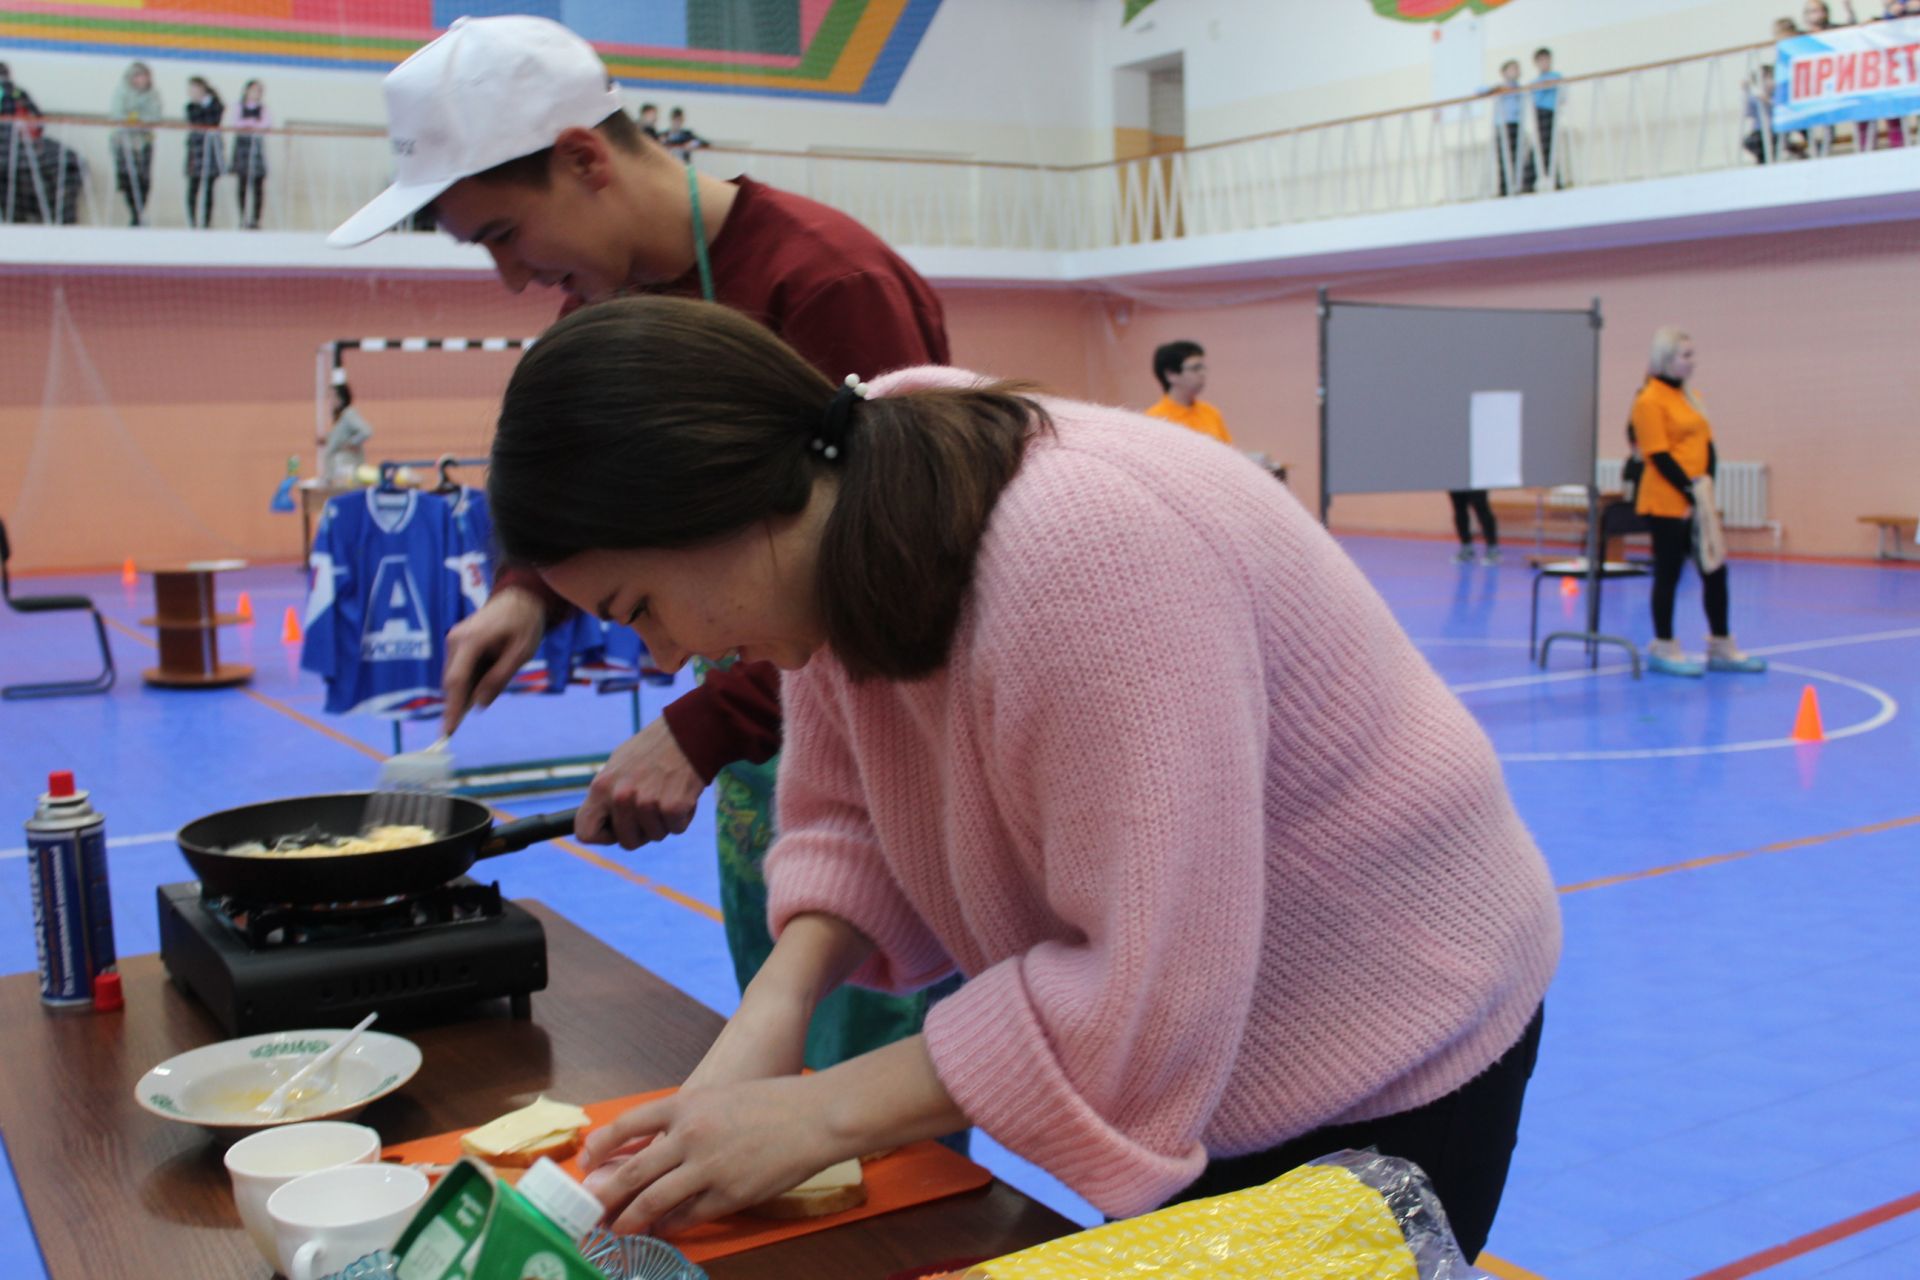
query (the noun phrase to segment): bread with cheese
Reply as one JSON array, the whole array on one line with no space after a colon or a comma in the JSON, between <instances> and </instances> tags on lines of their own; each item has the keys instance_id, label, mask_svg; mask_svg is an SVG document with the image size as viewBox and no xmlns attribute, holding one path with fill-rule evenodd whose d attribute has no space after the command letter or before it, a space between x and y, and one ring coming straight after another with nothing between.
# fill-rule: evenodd
<instances>
[{"instance_id":1,"label":"bread with cheese","mask_svg":"<svg viewBox=\"0 0 1920 1280\"><path fill-rule=\"evenodd\" d=\"M751 1215L778 1220L793 1220L817 1218L859 1207L867 1201L867 1195L859 1159L850 1159L829 1167L792 1189L748 1210Z\"/></svg>"},{"instance_id":2,"label":"bread with cheese","mask_svg":"<svg viewBox=\"0 0 1920 1280\"><path fill-rule=\"evenodd\" d=\"M564 1162L578 1152L591 1120L582 1108L540 1097L531 1104L511 1112L461 1136L462 1152L499 1168L526 1168L542 1157Z\"/></svg>"}]
</instances>

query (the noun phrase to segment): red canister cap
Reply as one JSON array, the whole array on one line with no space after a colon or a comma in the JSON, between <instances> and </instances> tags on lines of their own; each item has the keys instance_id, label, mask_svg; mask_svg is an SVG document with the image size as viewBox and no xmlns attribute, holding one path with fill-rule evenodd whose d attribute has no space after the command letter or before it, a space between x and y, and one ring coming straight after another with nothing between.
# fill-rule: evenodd
<instances>
[{"instance_id":1,"label":"red canister cap","mask_svg":"<svg viewBox=\"0 0 1920 1280\"><path fill-rule=\"evenodd\" d=\"M76 790L74 774L69 769L50 772L48 782L48 794L52 797L57 798L74 796Z\"/></svg>"},{"instance_id":2,"label":"red canister cap","mask_svg":"<svg viewBox=\"0 0 1920 1280\"><path fill-rule=\"evenodd\" d=\"M125 1007L120 975L115 970L108 970L96 976L93 982L92 998L94 1011L109 1011L118 1010Z\"/></svg>"}]
</instances>

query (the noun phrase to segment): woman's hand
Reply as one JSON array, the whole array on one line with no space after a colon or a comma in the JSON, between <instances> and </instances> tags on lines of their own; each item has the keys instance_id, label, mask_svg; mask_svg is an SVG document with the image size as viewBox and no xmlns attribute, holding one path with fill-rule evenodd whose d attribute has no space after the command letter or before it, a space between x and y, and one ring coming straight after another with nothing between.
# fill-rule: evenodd
<instances>
[{"instance_id":1,"label":"woman's hand","mask_svg":"<svg viewBox=\"0 0 1920 1280\"><path fill-rule=\"evenodd\" d=\"M818 1077L791 1077L688 1090L642 1105L591 1135L588 1148L625 1155L596 1163L585 1184L608 1209L615 1232L660 1234L685 1229L769 1200L854 1152L835 1149L816 1096Z\"/></svg>"},{"instance_id":2,"label":"woman's hand","mask_svg":"<svg viewBox=\"0 0 1920 1280\"><path fill-rule=\"evenodd\" d=\"M970 1122L937 1079L923 1036L914 1035L811 1076L791 1076L693 1089L637 1107L589 1137L582 1164L591 1169L585 1184L613 1214L616 1231L669 1231L688 1227L771 1199L838 1161L962 1129Z\"/></svg>"}]
</instances>

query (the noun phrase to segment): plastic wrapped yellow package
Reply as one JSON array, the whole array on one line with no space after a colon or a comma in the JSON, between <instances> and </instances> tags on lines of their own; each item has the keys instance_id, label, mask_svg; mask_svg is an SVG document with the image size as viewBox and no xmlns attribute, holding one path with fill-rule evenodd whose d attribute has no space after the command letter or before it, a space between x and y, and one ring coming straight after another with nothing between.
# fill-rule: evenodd
<instances>
[{"instance_id":1,"label":"plastic wrapped yellow package","mask_svg":"<svg viewBox=\"0 0 1920 1280\"><path fill-rule=\"evenodd\" d=\"M1422 1171L1408 1162L1367 1152L1342 1152L1296 1169L1267 1184L1217 1197L1175 1205L1138 1218L1111 1223L986 1263L964 1273L969 1280L1211 1280L1227 1277L1280 1277L1303 1280L1492 1280L1469 1266L1454 1243L1444 1215Z\"/></svg>"}]
</instances>

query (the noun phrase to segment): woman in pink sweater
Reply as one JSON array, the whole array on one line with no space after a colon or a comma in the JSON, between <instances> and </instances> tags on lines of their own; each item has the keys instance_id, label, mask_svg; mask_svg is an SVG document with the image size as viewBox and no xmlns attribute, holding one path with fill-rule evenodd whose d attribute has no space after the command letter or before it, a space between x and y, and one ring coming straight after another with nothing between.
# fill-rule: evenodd
<instances>
[{"instance_id":1,"label":"woman in pink sweater","mask_svg":"<svg viewBox=\"0 0 1920 1280\"><path fill-rule=\"evenodd\" d=\"M555 326L515 371L494 447L489 493L502 546L580 607L638 630L661 667L733 652L786 669L778 839L767 862L776 950L699 1069L676 1097L638 1108L588 1139L590 1182L627 1230L681 1227L769 1198L836 1160L977 1124L1114 1216L1261 1182L1322 1153L1371 1144L1422 1163L1470 1256L1484 1243L1504 1181L1561 932L1546 866L1513 809L1489 744L1347 557L1272 477L1217 443L1122 410L1018 393L955 370L917 369L837 390L779 340L734 312L657 297L592 306ZM966 985L931 1011L923 1034L811 1076L796 1074L812 1004L843 981L906 992L960 972Z\"/></svg>"}]
</instances>

